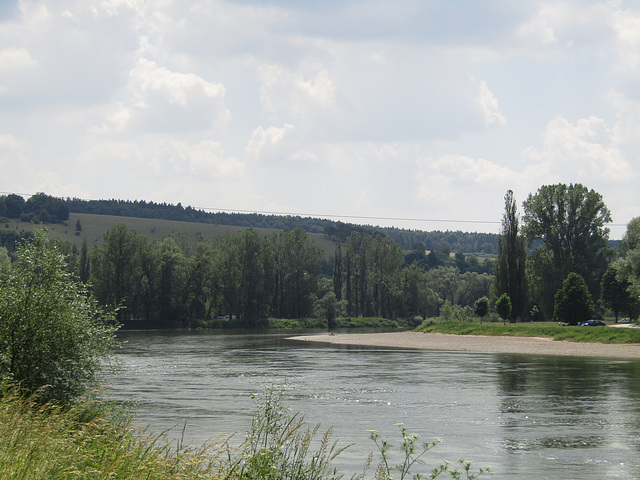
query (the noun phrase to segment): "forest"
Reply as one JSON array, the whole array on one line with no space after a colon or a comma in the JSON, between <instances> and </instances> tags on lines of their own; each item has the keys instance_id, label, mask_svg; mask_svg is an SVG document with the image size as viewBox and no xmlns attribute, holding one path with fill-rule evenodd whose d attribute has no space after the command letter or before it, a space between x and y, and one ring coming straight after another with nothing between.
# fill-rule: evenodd
<instances>
[{"instance_id":1,"label":"forest","mask_svg":"<svg viewBox=\"0 0 640 480\"><path fill-rule=\"evenodd\" d=\"M488 235L452 232L421 232L432 235L432 242L415 240L410 231L359 226L327 221L321 227L336 240L336 251L329 257L301 226L285 227L270 235L259 234L252 225L240 232L209 238L173 233L156 242L122 224L112 225L94 245L60 245L68 256L69 270L89 287L100 304L117 308L117 320L126 327L152 328L235 327L266 327L270 319L316 319L331 329L338 318L372 317L403 320L412 324L443 315L469 321L479 300L486 297L493 308L497 300L507 301L509 321L551 320L556 314L554 302L568 274L577 276L588 297L583 303L593 305L585 314L599 316L609 312L635 317L640 309L635 292L639 290L634 261L637 247L629 233L618 248L611 248L606 227L611 215L599 194L579 184L569 185L544 186L523 202L524 214L521 221L512 192L506 195L501 234L496 235L495 260L463 253L463 244L473 251L482 250ZM185 218L204 218L211 214L186 207L123 201L89 202L51 197L38 193L27 200L18 200L16 195L0 196L0 213L8 218L23 217L35 223L64 222L70 212L82 207L99 209L105 214L143 212ZM0 231L0 265L7 265L22 236L14 231ZM407 248L386 234L391 231L413 243ZM296 219L280 219L285 224Z\"/></svg>"},{"instance_id":2,"label":"forest","mask_svg":"<svg viewBox=\"0 0 640 480\"><path fill-rule=\"evenodd\" d=\"M302 229L284 230L269 236L261 236L251 227L241 233L190 242L179 234L166 237L160 242L150 242L147 238L119 223L107 231L102 242L95 245L90 252L86 244L72 258L75 263L71 267L81 280L90 283L95 298L103 305L120 306L117 319L125 326L165 328L220 327L266 327L268 318L297 319L320 318L328 328L337 317L376 316L390 319L418 317L417 323L427 316L437 314L442 301L460 305L472 305L478 296L488 295L493 276L481 271L478 260L467 262L463 256L453 257L439 253L429 257L423 249L406 254L398 244L382 236L354 232L345 243L339 245L333 258L327 260L323 251ZM406 265L406 255L412 255L412 264Z\"/></svg>"}]
</instances>

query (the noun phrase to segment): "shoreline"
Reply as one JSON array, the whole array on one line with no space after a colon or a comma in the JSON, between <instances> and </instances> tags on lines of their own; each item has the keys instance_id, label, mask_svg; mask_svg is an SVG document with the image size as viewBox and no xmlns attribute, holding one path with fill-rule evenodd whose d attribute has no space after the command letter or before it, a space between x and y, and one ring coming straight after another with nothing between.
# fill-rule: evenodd
<instances>
[{"instance_id":1,"label":"shoreline","mask_svg":"<svg viewBox=\"0 0 640 480\"><path fill-rule=\"evenodd\" d=\"M401 332L392 332L388 333L374 333L360 334L356 333L329 335L312 335L288 337L292 340L316 342L331 344L389 347L396 348L502 354L546 355L640 359L640 344L611 344L559 341L547 338L535 337L524 337L459 335L435 333Z\"/></svg>"}]
</instances>

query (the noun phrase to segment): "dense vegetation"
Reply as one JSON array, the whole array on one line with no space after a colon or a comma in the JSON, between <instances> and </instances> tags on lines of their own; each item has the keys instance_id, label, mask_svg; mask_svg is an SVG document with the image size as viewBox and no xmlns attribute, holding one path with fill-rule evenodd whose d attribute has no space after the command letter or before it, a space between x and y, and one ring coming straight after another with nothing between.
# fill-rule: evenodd
<instances>
[{"instance_id":1,"label":"dense vegetation","mask_svg":"<svg viewBox=\"0 0 640 480\"><path fill-rule=\"evenodd\" d=\"M64 200L47 195L43 193L37 193L25 201L22 196L14 194L10 194L6 196L0 196L0 217L19 219L36 223L57 223L66 221L69 217L69 208L67 204Z\"/></svg>"},{"instance_id":2,"label":"dense vegetation","mask_svg":"<svg viewBox=\"0 0 640 480\"><path fill-rule=\"evenodd\" d=\"M472 305L477 296L489 295L490 274L473 271L473 266L480 268L478 261L469 264L464 257L435 257L433 269L424 251L408 266L405 253L398 245L383 236L353 233L343 245L339 244L333 259L326 260L321 248L301 229L287 230L261 237L252 227L240 233L190 242L180 235L169 236L156 243L121 224L108 229L103 239L90 250L84 245L71 266L82 280L90 280L95 298L103 305L120 306L117 319L126 326L166 328L202 326L227 327L266 327L268 317L285 319L322 318L325 326L333 328L338 317L420 318L438 313L441 299L463 305Z\"/></svg>"}]
</instances>

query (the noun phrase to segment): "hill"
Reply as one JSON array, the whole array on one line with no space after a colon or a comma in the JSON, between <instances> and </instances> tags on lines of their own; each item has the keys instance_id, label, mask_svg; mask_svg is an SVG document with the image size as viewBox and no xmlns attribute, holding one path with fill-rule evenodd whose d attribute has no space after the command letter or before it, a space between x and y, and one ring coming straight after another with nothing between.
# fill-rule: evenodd
<instances>
[{"instance_id":1,"label":"hill","mask_svg":"<svg viewBox=\"0 0 640 480\"><path fill-rule=\"evenodd\" d=\"M394 241L406 251L421 247L429 251L444 251L493 257L497 252L498 234L472 233L457 231L426 231L352 224L320 218L285 215L207 211L187 206L141 201L119 200L84 200L76 198L56 198L40 192L26 200L15 194L0 197L0 223L4 216L14 222L19 219L23 225L14 224L13 228L29 230L33 224L56 224L60 227L51 227L51 231L64 238L74 241L86 239L89 244L99 238L108 226L121 222L141 233L147 234L153 239L175 232L200 233L206 236L223 234L228 231L236 231L240 228L252 227L268 233L279 230L300 228L313 235L326 251L333 250L336 243L345 240L355 231L372 235L382 235ZM85 224L79 233L74 229L78 220ZM92 218L92 214L104 218Z\"/></svg>"},{"instance_id":2,"label":"hill","mask_svg":"<svg viewBox=\"0 0 640 480\"><path fill-rule=\"evenodd\" d=\"M165 236L177 233L183 234L190 238L200 235L206 238L223 235L230 232L236 233L248 227L208 224L183 221L129 217L108 215L77 213L70 213L67 222L41 225L48 231L50 237L72 242L79 250L84 240L89 245L102 239L104 232L110 227L116 224L121 223L140 234L148 236L152 240L162 240ZM33 231L41 226L33 223L12 219L5 219L4 223L0 225L0 231L20 233L22 231ZM323 234L315 233L309 233L310 237L316 241L328 255L333 255L335 248L335 242ZM259 227L255 229L262 235L268 235L280 229ZM81 230L75 229L78 224Z\"/></svg>"}]
</instances>

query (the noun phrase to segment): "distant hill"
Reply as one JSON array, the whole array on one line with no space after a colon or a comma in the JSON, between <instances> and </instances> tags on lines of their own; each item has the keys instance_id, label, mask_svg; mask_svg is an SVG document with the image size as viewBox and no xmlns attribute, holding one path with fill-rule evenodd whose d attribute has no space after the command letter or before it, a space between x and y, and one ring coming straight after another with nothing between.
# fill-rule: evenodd
<instances>
[{"instance_id":1,"label":"distant hill","mask_svg":"<svg viewBox=\"0 0 640 480\"><path fill-rule=\"evenodd\" d=\"M484 256L494 256L497 252L498 235L457 231L425 231L354 224L313 217L250 213L212 212L187 206L141 201L119 200L84 200L76 198L56 198L43 193L37 193L25 201L21 196L14 194L0 197L0 223L4 221L6 230L32 230L33 225L46 224L53 235L69 240L76 244L81 239L91 243L101 238L107 228L116 223L124 223L130 228L156 239L175 232L198 233L209 236L251 227L268 232L289 229L301 228L313 236L327 252L333 252L337 242L346 240L354 231L387 237L399 244L405 251L420 247L429 251L445 251ZM76 230L78 220L81 230Z\"/></svg>"},{"instance_id":2,"label":"distant hill","mask_svg":"<svg viewBox=\"0 0 640 480\"><path fill-rule=\"evenodd\" d=\"M79 213L141 218L210 224L221 226L249 227L276 230L300 228L312 234L324 234L335 242L345 240L354 231L373 234L381 234L393 240L406 250L410 250L418 242L422 242L428 250L446 250L457 252L496 255L498 234L470 233L459 231L425 231L353 224L319 218L287 215L269 215L253 213L210 212L188 206L184 207L179 203L175 205L142 201L104 200L86 200L67 198L65 201L71 213Z\"/></svg>"}]
</instances>

